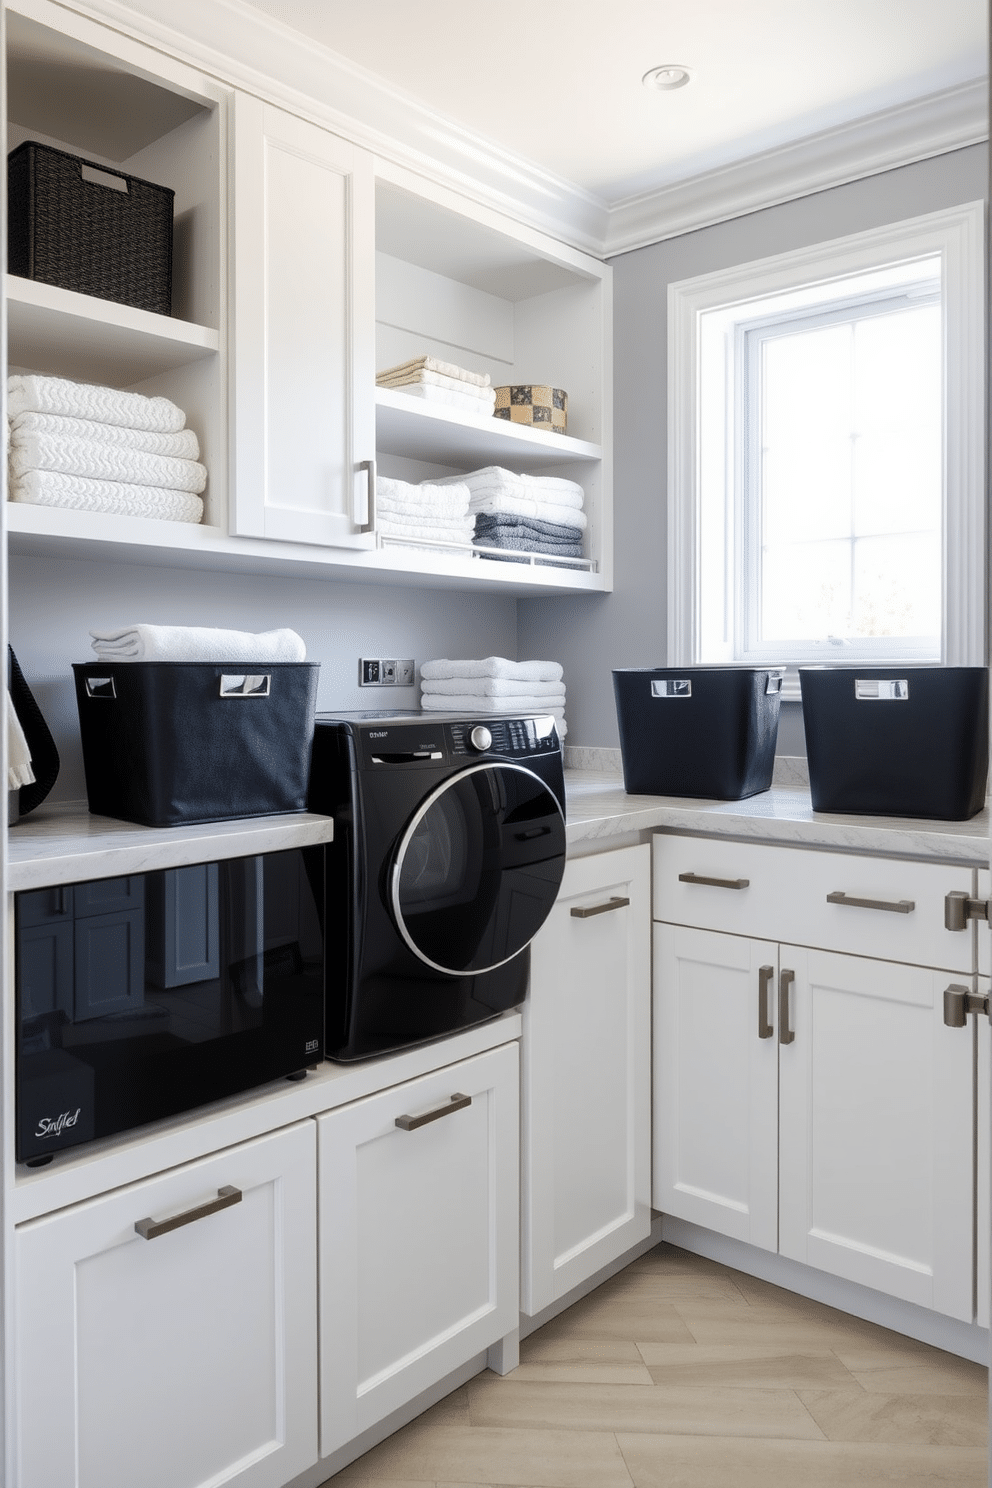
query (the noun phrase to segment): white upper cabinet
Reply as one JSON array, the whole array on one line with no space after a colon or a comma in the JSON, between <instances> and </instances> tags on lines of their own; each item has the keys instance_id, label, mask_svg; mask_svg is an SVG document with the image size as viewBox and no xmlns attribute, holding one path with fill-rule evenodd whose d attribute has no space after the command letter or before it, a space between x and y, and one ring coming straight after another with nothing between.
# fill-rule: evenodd
<instances>
[{"instance_id":1,"label":"white upper cabinet","mask_svg":"<svg viewBox=\"0 0 992 1488\"><path fill-rule=\"evenodd\" d=\"M372 546L374 417L372 388L373 238L372 159L366 152L326 131L247 95L238 95L235 108L234 274L236 359L233 390L236 436L231 529L238 534L312 544Z\"/></svg>"}]
</instances>

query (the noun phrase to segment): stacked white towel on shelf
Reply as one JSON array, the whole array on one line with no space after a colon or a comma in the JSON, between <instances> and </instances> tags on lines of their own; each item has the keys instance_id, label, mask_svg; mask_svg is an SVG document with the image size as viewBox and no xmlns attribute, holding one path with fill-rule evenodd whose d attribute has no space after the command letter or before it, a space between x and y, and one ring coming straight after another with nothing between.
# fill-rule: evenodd
<instances>
[{"instance_id":1,"label":"stacked white towel on shelf","mask_svg":"<svg viewBox=\"0 0 992 1488\"><path fill-rule=\"evenodd\" d=\"M438 544L458 544L468 547L473 542L474 519L469 513L469 489L456 482L440 486L430 483L415 484L380 476L376 481L377 530L384 539L395 538L444 551Z\"/></svg>"},{"instance_id":2,"label":"stacked white towel on shelf","mask_svg":"<svg viewBox=\"0 0 992 1488\"><path fill-rule=\"evenodd\" d=\"M140 623L114 629L90 630L91 645L98 658L105 661L198 661L221 662L302 662L306 657L305 642L295 631L285 628L259 633L254 633L215 628L171 626Z\"/></svg>"},{"instance_id":3,"label":"stacked white towel on shelf","mask_svg":"<svg viewBox=\"0 0 992 1488\"><path fill-rule=\"evenodd\" d=\"M405 395L491 417L495 406L495 391L490 385L491 380L489 374L476 374L447 361L424 355L379 372L376 379L377 386L397 390Z\"/></svg>"},{"instance_id":4,"label":"stacked white towel on shelf","mask_svg":"<svg viewBox=\"0 0 992 1488\"><path fill-rule=\"evenodd\" d=\"M562 739L568 730L564 717L566 692L561 664L536 659L518 663L496 656L482 659L438 659L424 663L421 669L421 705L424 710L468 714L515 716L534 714L552 715L555 719Z\"/></svg>"},{"instance_id":5,"label":"stacked white towel on shelf","mask_svg":"<svg viewBox=\"0 0 992 1488\"><path fill-rule=\"evenodd\" d=\"M582 558L583 554L583 534L587 526L583 488L576 482L558 477L518 474L497 466L489 466L455 478L470 489L470 510L475 517L475 542L478 546L566 559Z\"/></svg>"},{"instance_id":6,"label":"stacked white towel on shelf","mask_svg":"<svg viewBox=\"0 0 992 1488\"><path fill-rule=\"evenodd\" d=\"M196 434L185 427L185 412L169 400L47 376L25 375L8 378L9 458L9 494L12 501L80 510L194 523L201 522L207 470L200 462Z\"/></svg>"}]
</instances>

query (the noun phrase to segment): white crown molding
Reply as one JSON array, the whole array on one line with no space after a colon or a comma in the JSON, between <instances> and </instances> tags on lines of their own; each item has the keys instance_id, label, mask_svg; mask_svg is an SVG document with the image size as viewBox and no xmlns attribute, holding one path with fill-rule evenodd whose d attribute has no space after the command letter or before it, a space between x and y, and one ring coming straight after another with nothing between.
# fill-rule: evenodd
<instances>
[{"instance_id":1,"label":"white crown molding","mask_svg":"<svg viewBox=\"0 0 992 1488\"><path fill-rule=\"evenodd\" d=\"M57 6L88 16L183 61L222 82L249 91L344 134L381 157L594 256L605 258L988 138L987 83L973 81L652 190L613 205L443 117L376 75L237 0L54 0Z\"/></svg>"},{"instance_id":2,"label":"white crown molding","mask_svg":"<svg viewBox=\"0 0 992 1488\"><path fill-rule=\"evenodd\" d=\"M605 252L611 256L943 153L988 139L988 81L980 79L883 111L617 203L610 209Z\"/></svg>"}]
</instances>

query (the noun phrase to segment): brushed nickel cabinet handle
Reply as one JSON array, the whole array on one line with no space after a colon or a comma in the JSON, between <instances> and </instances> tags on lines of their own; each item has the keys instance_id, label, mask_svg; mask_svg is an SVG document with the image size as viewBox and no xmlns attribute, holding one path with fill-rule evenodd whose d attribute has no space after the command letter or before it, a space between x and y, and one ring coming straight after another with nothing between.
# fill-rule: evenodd
<instances>
[{"instance_id":1,"label":"brushed nickel cabinet handle","mask_svg":"<svg viewBox=\"0 0 992 1488\"><path fill-rule=\"evenodd\" d=\"M607 902L590 906L573 906L570 910L570 916L580 918L587 918L629 906L630 902L629 897L613 896Z\"/></svg>"},{"instance_id":2,"label":"brushed nickel cabinet handle","mask_svg":"<svg viewBox=\"0 0 992 1488\"><path fill-rule=\"evenodd\" d=\"M145 1218L135 1222L134 1229L144 1239L151 1240L240 1203L243 1197L242 1191L232 1185L218 1188L217 1198L161 1221Z\"/></svg>"},{"instance_id":3,"label":"brushed nickel cabinet handle","mask_svg":"<svg viewBox=\"0 0 992 1488\"><path fill-rule=\"evenodd\" d=\"M395 1118L395 1126L406 1131L413 1131L423 1126L471 1105L473 1097L459 1093L454 1093L450 1098L448 1103L431 1111L416 1116L404 1115Z\"/></svg>"},{"instance_id":4,"label":"brushed nickel cabinet handle","mask_svg":"<svg viewBox=\"0 0 992 1488\"><path fill-rule=\"evenodd\" d=\"M710 886L735 890L741 890L747 888L750 882L748 878L728 879L700 875L688 872L678 874L678 881L691 884Z\"/></svg>"},{"instance_id":5,"label":"brushed nickel cabinet handle","mask_svg":"<svg viewBox=\"0 0 992 1488\"><path fill-rule=\"evenodd\" d=\"M764 965L759 968L758 979L758 1037L762 1040L773 1037L774 1030L769 1017L769 1003L768 998L770 985L774 977L774 967L770 965Z\"/></svg>"},{"instance_id":6,"label":"brushed nickel cabinet handle","mask_svg":"<svg viewBox=\"0 0 992 1488\"><path fill-rule=\"evenodd\" d=\"M849 895L840 891L833 891L826 896L827 902L847 907L854 907L899 913L908 914L915 910L915 901L907 900L889 901L864 898Z\"/></svg>"},{"instance_id":7,"label":"brushed nickel cabinet handle","mask_svg":"<svg viewBox=\"0 0 992 1488\"><path fill-rule=\"evenodd\" d=\"M376 529L377 516L376 505L376 492L377 468L375 459L371 459L360 462L360 468L367 473L367 498L366 521L359 526L359 532L364 533L374 533Z\"/></svg>"},{"instance_id":8,"label":"brushed nickel cabinet handle","mask_svg":"<svg viewBox=\"0 0 992 1488\"><path fill-rule=\"evenodd\" d=\"M795 973L791 970L782 970L780 975L779 994L779 1043L785 1045L793 1043L796 1035L789 1023L789 991L795 979Z\"/></svg>"},{"instance_id":9,"label":"brushed nickel cabinet handle","mask_svg":"<svg viewBox=\"0 0 992 1488\"><path fill-rule=\"evenodd\" d=\"M943 992L943 1021L946 1026L952 1028L962 1028L967 1026L968 1016L973 1013L992 1017L990 1010L990 998L974 991L966 985L951 984Z\"/></svg>"}]
</instances>

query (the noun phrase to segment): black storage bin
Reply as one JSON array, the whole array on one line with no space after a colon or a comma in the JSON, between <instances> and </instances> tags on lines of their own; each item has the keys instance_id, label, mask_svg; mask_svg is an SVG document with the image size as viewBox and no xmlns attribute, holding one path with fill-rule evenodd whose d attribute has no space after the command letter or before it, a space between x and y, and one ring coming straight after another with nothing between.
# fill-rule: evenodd
<instances>
[{"instance_id":1,"label":"black storage bin","mask_svg":"<svg viewBox=\"0 0 992 1488\"><path fill-rule=\"evenodd\" d=\"M984 807L988 758L988 675L985 667L849 667L799 668L813 810L827 812L965 820Z\"/></svg>"},{"instance_id":2,"label":"black storage bin","mask_svg":"<svg viewBox=\"0 0 992 1488\"><path fill-rule=\"evenodd\" d=\"M628 793L738 800L768 789L771 785L781 700L782 669L730 667L616 669L613 675L625 786Z\"/></svg>"},{"instance_id":3,"label":"black storage bin","mask_svg":"<svg viewBox=\"0 0 992 1488\"><path fill-rule=\"evenodd\" d=\"M8 271L13 274L165 315L171 315L174 191L33 141L26 141L8 155Z\"/></svg>"},{"instance_id":4,"label":"black storage bin","mask_svg":"<svg viewBox=\"0 0 992 1488\"><path fill-rule=\"evenodd\" d=\"M89 811L155 827L304 811L306 807L319 663L253 663L251 675L245 675L247 663L157 662L73 664Z\"/></svg>"}]
</instances>

